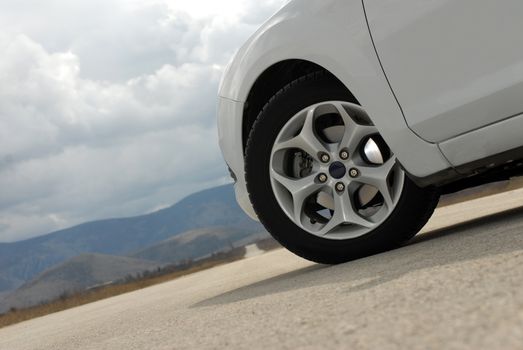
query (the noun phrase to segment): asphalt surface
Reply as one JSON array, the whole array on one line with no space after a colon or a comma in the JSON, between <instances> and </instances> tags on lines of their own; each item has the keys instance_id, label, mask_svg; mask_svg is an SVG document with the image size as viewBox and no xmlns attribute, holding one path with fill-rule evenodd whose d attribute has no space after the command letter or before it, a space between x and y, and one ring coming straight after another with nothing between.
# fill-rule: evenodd
<instances>
[{"instance_id":1,"label":"asphalt surface","mask_svg":"<svg viewBox=\"0 0 523 350\"><path fill-rule=\"evenodd\" d=\"M523 191L515 191L440 209L424 230L407 246L385 253L337 266L322 266L305 261L281 249L178 279L170 282L11 326L0 330L0 349L167 349L210 348L413 349L523 349L523 208L513 209L523 206Z\"/></svg>"}]
</instances>

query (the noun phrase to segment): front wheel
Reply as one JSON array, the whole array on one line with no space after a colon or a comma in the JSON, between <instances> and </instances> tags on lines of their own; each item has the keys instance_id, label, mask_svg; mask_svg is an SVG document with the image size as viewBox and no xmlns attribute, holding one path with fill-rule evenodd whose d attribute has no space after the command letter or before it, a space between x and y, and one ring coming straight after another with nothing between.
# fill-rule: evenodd
<instances>
[{"instance_id":1,"label":"front wheel","mask_svg":"<svg viewBox=\"0 0 523 350\"><path fill-rule=\"evenodd\" d=\"M325 72L316 72L294 81L275 95L260 113L250 133L246 151L246 172L247 186L253 206L260 220L271 234L285 247L304 258L321 263L340 263L389 249L409 239L417 233L430 217L437 203L438 195L433 189L419 188L407 177L392 151L387 145L363 108L354 102L353 98L341 83Z\"/></svg>"}]
</instances>

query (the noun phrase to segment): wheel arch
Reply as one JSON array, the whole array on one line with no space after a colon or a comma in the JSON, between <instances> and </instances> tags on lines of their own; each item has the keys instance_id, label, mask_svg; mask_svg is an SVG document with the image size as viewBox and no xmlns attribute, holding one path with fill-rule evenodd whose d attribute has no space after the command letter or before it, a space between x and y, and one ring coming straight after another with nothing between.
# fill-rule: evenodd
<instances>
[{"instance_id":1,"label":"wheel arch","mask_svg":"<svg viewBox=\"0 0 523 350\"><path fill-rule=\"evenodd\" d=\"M255 81L250 89L244 106L242 118L242 144L244 152L249 133L253 124L266 103L268 103L271 97L290 83L295 80L310 73L318 71L322 71L341 84L343 84L336 76L327 69L316 63L302 59L288 59L276 63L267 68ZM353 102L359 104L358 100L354 96L348 87L344 85L349 93Z\"/></svg>"}]
</instances>

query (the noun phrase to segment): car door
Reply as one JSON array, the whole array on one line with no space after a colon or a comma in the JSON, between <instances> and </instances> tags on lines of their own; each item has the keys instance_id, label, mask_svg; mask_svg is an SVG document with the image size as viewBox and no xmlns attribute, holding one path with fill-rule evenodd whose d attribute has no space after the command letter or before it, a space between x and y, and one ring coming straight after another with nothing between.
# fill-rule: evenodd
<instances>
[{"instance_id":1,"label":"car door","mask_svg":"<svg viewBox=\"0 0 523 350\"><path fill-rule=\"evenodd\" d=\"M427 141L439 142L519 114L523 112L523 0L362 0L375 48L391 87L402 109L407 122L412 130Z\"/></svg>"}]
</instances>

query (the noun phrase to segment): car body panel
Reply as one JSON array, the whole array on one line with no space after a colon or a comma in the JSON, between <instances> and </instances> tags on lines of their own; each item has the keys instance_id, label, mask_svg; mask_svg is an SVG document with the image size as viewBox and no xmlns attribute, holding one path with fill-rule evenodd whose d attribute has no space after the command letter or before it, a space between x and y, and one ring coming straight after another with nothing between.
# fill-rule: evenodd
<instances>
[{"instance_id":1,"label":"car body panel","mask_svg":"<svg viewBox=\"0 0 523 350\"><path fill-rule=\"evenodd\" d=\"M242 140L241 123L237 121L243 114L244 103L221 97L218 102L218 114L220 118L218 125L219 138L219 142L224 158L231 170L235 174L236 180L234 185L237 202L244 211L253 219L258 219L250 202L243 173L244 163L242 144Z\"/></svg>"},{"instance_id":2,"label":"car body panel","mask_svg":"<svg viewBox=\"0 0 523 350\"><path fill-rule=\"evenodd\" d=\"M441 143L440 146L450 162L456 167L488 157L494 154L498 154L518 148L523 144L523 114L517 116L462 135L447 141ZM501 164L486 164L487 167L493 167ZM519 159L515 158L507 161L515 161Z\"/></svg>"},{"instance_id":3,"label":"car body panel","mask_svg":"<svg viewBox=\"0 0 523 350\"><path fill-rule=\"evenodd\" d=\"M492 57L487 55L490 50L481 47L482 56L466 65L466 60L482 41L492 40L503 41L497 33L486 33L495 29L489 22L483 31L475 21L471 28L462 22L464 33L453 33L457 38L448 38L448 51L444 54L423 41L422 32L430 42L442 36L429 32L441 29L450 36L444 25L416 23L396 24L394 18L415 22L427 18L433 21L434 11L446 13L453 3L468 20L476 11L467 12L465 4L471 7L477 3L491 9L497 18L508 10L496 9L502 3L469 0L458 1L372 0L293 0L266 22L240 49L226 69L219 89L218 120L221 146L225 159L237 178L236 195L241 206L251 217L256 217L247 193L244 174L243 123L245 103L255 82L270 67L287 60L300 60L312 62L326 69L340 80L363 106L385 140L409 175L419 183L425 185L435 184L441 173L445 174L445 181L461 177L455 167L523 145L521 116L509 118L521 112L523 105L522 74L522 45L516 48L509 48L507 55L494 51ZM394 55L394 46L385 42L391 35L400 49L422 50L402 64ZM371 13L370 26L377 28L373 33L379 46L376 50L366 17L365 10ZM500 50L511 46L504 42L488 43L489 47ZM405 30L420 30L397 40L394 35ZM458 31L458 14L448 14L453 21L450 27ZM504 0L502 4L519 9L519 0ZM399 69L408 65L412 69L403 81ZM518 24L501 24L503 34L510 28L522 26L518 19ZM415 13L402 17L391 4L396 5L404 11ZM429 59L433 55L430 68L416 59ZM474 30L485 36L479 41L474 36ZM388 26L376 26L377 20L384 20ZM459 43L470 37L472 41L461 47ZM447 86L439 85L438 78L447 80ZM419 41L410 44L406 38Z\"/></svg>"},{"instance_id":4,"label":"car body panel","mask_svg":"<svg viewBox=\"0 0 523 350\"><path fill-rule=\"evenodd\" d=\"M516 115L523 112L523 23L520 18L523 12L523 2L519 0L492 1L488 0L462 0L458 1L438 0L363 0L370 30L385 72L401 106L408 124L419 136L431 142L441 142ZM458 143L469 136L446 144L442 149L448 149L448 145ZM481 153L491 153L487 148ZM470 157L475 159L479 154ZM455 157L453 152L449 157Z\"/></svg>"},{"instance_id":5,"label":"car body panel","mask_svg":"<svg viewBox=\"0 0 523 350\"><path fill-rule=\"evenodd\" d=\"M242 131L242 122L243 116L241 108L257 78L267 69L278 62L290 59L299 59L309 61L324 67L345 84L367 111L385 139L407 171L415 176L422 177L450 167L437 145L424 141L413 133L407 126L402 113L386 80L376 55L368 30L361 0L342 1L338 0L295 0L287 5L263 25L239 51L227 68L220 86L219 128L221 133L220 144L229 165L238 178L237 197L246 198L244 182ZM238 102L234 108L225 100Z\"/></svg>"}]
</instances>

